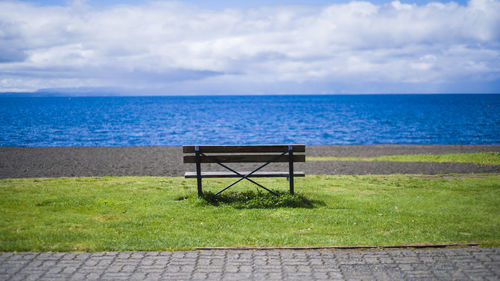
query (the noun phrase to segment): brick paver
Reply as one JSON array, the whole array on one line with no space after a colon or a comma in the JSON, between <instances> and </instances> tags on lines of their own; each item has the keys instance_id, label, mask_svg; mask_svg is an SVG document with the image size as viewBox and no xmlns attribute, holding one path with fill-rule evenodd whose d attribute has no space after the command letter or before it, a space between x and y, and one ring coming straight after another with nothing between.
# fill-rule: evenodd
<instances>
[{"instance_id":1,"label":"brick paver","mask_svg":"<svg viewBox=\"0 0 500 281\"><path fill-rule=\"evenodd\" d=\"M267 280L428 280L500 280L500 248L454 248L456 249L378 250L349 251L345 250L212 250L165 252L109 252L87 253L16 253L6 252L0 254L0 280Z\"/></svg>"}]
</instances>

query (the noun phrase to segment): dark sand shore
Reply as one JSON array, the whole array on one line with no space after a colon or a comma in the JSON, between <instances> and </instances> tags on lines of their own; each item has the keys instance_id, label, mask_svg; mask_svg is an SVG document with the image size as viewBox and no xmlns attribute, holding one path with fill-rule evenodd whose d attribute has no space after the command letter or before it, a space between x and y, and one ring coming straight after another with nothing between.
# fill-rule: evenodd
<instances>
[{"instance_id":1,"label":"dark sand shore","mask_svg":"<svg viewBox=\"0 0 500 281\"><path fill-rule=\"evenodd\" d=\"M0 147L0 178L82 176L182 176L186 170L193 170L194 166L182 164L182 147L152 146L150 147L50 147L38 148L16 147ZM500 166L481 166L473 164L455 163L412 163L334 161L336 162L308 162L296 165L298 170L303 170L308 174L389 174L398 173L421 174L462 173L500 173ZM500 152L500 145L361 145L357 146L307 146L307 156L339 156L368 157L384 155L411 154L429 153L434 154L493 151ZM236 168L243 169L250 169L239 163ZM275 165L274 169L283 169Z\"/></svg>"}]
</instances>

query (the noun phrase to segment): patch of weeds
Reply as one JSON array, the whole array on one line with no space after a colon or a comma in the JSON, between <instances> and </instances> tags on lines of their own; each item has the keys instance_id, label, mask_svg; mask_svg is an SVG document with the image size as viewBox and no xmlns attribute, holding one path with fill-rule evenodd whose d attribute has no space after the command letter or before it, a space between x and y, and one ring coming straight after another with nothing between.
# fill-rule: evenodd
<instances>
[{"instance_id":1,"label":"patch of weeds","mask_svg":"<svg viewBox=\"0 0 500 281\"><path fill-rule=\"evenodd\" d=\"M311 200L303 195L299 194L292 195L287 193L276 196L268 192L256 191L246 191L244 192L227 192L217 195L212 192L204 192L203 198L197 201L198 204L206 204L214 206L221 206L226 205L238 209L277 208L313 208L317 205L324 205L324 203L320 201Z\"/></svg>"},{"instance_id":2,"label":"patch of weeds","mask_svg":"<svg viewBox=\"0 0 500 281\"><path fill-rule=\"evenodd\" d=\"M179 196L175 197L175 199L173 200L180 201L181 201L189 199L189 196L187 195L181 195L183 196Z\"/></svg>"},{"instance_id":3,"label":"patch of weeds","mask_svg":"<svg viewBox=\"0 0 500 281\"><path fill-rule=\"evenodd\" d=\"M35 204L35 206L40 207L51 205L53 205L57 203L57 201L56 200L52 200L48 199L50 200L44 200L40 202Z\"/></svg>"}]
</instances>

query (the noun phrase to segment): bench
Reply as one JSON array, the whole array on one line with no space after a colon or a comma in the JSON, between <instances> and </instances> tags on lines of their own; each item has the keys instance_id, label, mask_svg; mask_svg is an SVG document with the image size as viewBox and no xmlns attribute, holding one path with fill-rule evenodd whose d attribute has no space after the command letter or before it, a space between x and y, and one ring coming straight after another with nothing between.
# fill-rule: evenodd
<instances>
[{"instance_id":1,"label":"bench","mask_svg":"<svg viewBox=\"0 0 500 281\"><path fill-rule=\"evenodd\" d=\"M278 194L251 179L258 177L286 177L289 181L290 193L294 195L294 177L305 177L304 172L294 171L294 162L305 162L305 145L202 145L198 146L183 146L184 163L192 163L196 164L196 171L185 173L185 178L197 178L197 188L199 197L203 197L202 186L202 178L227 178L233 177L240 178L215 194L218 195L244 179L249 181L277 196ZM224 163L264 163L251 171L236 171ZM264 167L272 163L280 163L288 163L288 171L259 171ZM214 163L226 169L225 171L201 171L201 163Z\"/></svg>"}]
</instances>

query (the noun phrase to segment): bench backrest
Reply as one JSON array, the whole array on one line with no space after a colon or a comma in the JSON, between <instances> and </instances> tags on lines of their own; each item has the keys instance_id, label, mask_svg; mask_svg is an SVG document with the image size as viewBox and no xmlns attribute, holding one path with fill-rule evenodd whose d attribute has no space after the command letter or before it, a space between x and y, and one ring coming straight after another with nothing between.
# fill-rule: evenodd
<instances>
[{"instance_id":1,"label":"bench backrest","mask_svg":"<svg viewBox=\"0 0 500 281\"><path fill-rule=\"evenodd\" d=\"M262 162L267 162L273 159L275 160L272 162L289 162L289 154L287 153L276 159L276 156L288 151L289 146L291 146L293 153L293 162L305 162L305 145L295 144L296 145L204 145L196 146L192 145L188 146L183 146L184 159L184 163L196 163L196 147L198 147L199 152L213 158L222 163L239 163ZM210 163L214 162L200 154L200 163Z\"/></svg>"}]
</instances>

